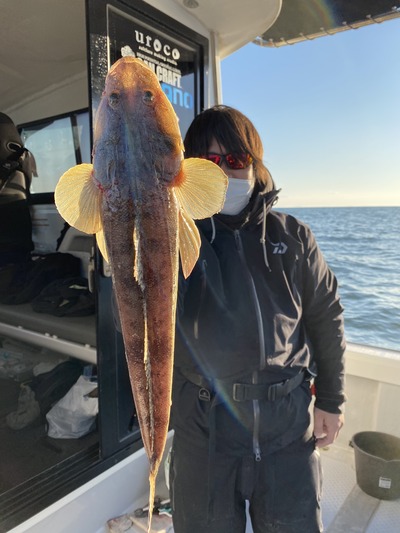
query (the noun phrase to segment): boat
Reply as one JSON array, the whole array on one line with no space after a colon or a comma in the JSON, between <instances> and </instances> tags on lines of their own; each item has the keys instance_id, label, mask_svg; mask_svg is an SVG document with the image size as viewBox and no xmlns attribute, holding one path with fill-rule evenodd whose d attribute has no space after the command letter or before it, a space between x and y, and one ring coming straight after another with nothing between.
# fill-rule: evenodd
<instances>
[{"instance_id":1,"label":"boat","mask_svg":"<svg viewBox=\"0 0 400 533\"><path fill-rule=\"evenodd\" d=\"M54 188L61 174L76 163L90 162L93 117L99 102L107 70L122 51L135 53L154 68L180 119L182 134L198 111L223 100L220 61L249 42L271 48L295 44L307 39L317 39L400 17L400 10L387 0L324 0L249 0L243 1L177 0L34 0L23 2L1 1L0 64L0 110L13 119L27 148L35 155L38 173L32 180L29 203L34 251L41 259L51 255L67 254L79 259L79 276L88 282L84 294L93 296L94 312L80 316L33 312L30 300L14 305L0 303L0 473L0 533L102 533L108 531L107 522L115 517L128 515L148 504L148 463L140 437L125 363L122 338L113 321L110 274L91 237L66 227L54 207ZM387 533L400 530L400 501L374 497L360 488L356 466L354 435L364 432L400 438L400 351L349 343L346 353L348 398L345 424L336 443L321 452L326 481L322 505L325 526L330 533L357 531ZM79 362L81 371L98 387L98 411L90 431L79 438L49 438L45 421L40 416L16 431L3 423L11 408L15 410L25 383L34 378L33 370L41 363L53 369L68 361ZM158 493L162 499L169 497L163 470L158 477ZM52 374L61 388L66 385L66 374ZM170 433L166 454L172 437Z\"/></svg>"}]
</instances>

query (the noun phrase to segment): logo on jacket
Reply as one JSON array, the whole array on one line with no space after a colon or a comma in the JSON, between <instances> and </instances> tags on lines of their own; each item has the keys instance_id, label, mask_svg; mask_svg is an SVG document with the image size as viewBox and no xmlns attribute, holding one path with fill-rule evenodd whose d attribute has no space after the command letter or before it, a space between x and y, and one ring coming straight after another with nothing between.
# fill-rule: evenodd
<instances>
[{"instance_id":1,"label":"logo on jacket","mask_svg":"<svg viewBox=\"0 0 400 533\"><path fill-rule=\"evenodd\" d=\"M271 241L271 245L273 246L273 254L285 254L285 251L286 253L288 247L285 243L281 242L277 243L272 243Z\"/></svg>"}]
</instances>

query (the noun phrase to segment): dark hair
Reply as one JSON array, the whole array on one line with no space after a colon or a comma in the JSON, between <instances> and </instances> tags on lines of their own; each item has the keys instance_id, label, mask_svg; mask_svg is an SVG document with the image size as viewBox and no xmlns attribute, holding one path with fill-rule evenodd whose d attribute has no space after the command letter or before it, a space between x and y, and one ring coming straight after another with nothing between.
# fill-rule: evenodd
<instances>
[{"instance_id":1,"label":"dark hair","mask_svg":"<svg viewBox=\"0 0 400 533\"><path fill-rule=\"evenodd\" d=\"M253 159L253 166L256 179L270 190L274 188L274 183L271 175L263 163L263 147L261 139L256 129L250 120L243 114L239 111L231 107L223 105L218 105L207 109L195 117L186 134L184 141L186 157L198 157L208 152L209 146L213 138L229 152L234 152L238 153L243 152L249 153Z\"/></svg>"}]
</instances>

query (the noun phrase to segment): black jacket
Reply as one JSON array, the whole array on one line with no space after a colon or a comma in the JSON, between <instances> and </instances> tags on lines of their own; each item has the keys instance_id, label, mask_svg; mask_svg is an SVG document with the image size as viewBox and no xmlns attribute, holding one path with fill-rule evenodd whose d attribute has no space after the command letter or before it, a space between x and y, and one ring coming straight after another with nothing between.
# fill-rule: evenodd
<instances>
[{"instance_id":1,"label":"black jacket","mask_svg":"<svg viewBox=\"0 0 400 533\"><path fill-rule=\"evenodd\" d=\"M277 383L292 377L304 370L315 377L316 405L325 411L338 413L344 400L344 343L342 310L337 293L337 281L324 259L309 228L293 217L270 209L277 194L275 190L264 195L256 191L249 205L237 216L218 215L198 222L202 242L199 260L188 280L180 280L175 361L175 377L173 419L176 428L183 430L187 423L182 416L181 404L188 401L182 395L186 376L195 373L211 378L252 380L256 371L258 382ZM306 423L306 414L296 413L304 418L302 425ZM275 435L268 433L267 440L273 439ZM309 396L303 406L308 408ZM281 416L271 411L269 415Z\"/></svg>"}]
</instances>

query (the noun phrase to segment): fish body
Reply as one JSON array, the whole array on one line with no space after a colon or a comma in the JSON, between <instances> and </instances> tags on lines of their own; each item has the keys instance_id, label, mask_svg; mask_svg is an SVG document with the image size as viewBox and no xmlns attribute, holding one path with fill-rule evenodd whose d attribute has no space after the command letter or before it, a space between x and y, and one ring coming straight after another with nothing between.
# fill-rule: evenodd
<instances>
[{"instance_id":1,"label":"fish body","mask_svg":"<svg viewBox=\"0 0 400 533\"><path fill-rule=\"evenodd\" d=\"M139 59L124 56L114 64L107 75L104 92L96 116L94 132L93 165L83 164L68 170L60 179L55 192L55 202L60 213L69 224L86 233L95 233L98 245L105 260L110 263L131 385L143 441L150 465L150 503L154 500L155 480L163 453L168 430L171 398L179 253L184 276L189 274L198 258L200 239L193 219L211 216L222 208L228 180L219 167L203 159L183 159L183 145L177 118L154 73ZM151 520L150 505L149 528Z\"/></svg>"},{"instance_id":2,"label":"fish body","mask_svg":"<svg viewBox=\"0 0 400 533\"><path fill-rule=\"evenodd\" d=\"M179 172L182 162L182 143L175 113L170 114L170 105L154 77L147 76L149 70L140 60L128 59L117 64L110 70L98 114L99 118L95 131L94 160L94 176L103 192L101 209L103 229L108 259L112 267L113 281L120 317L131 384L145 448L150 461L151 472L157 471L162 455L168 429L172 372L171 357L173 353L178 264L178 203L170 184Z\"/></svg>"}]
</instances>

